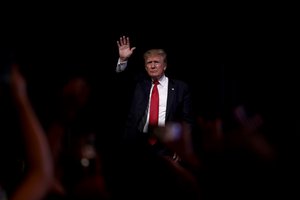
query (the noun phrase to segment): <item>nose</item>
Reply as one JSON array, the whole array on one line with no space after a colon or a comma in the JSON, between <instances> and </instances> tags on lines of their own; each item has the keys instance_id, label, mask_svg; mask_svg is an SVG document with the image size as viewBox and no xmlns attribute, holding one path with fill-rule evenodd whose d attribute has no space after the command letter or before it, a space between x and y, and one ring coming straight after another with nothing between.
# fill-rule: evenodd
<instances>
[{"instance_id":1,"label":"nose","mask_svg":"<svg viewBox=\"0 0 300 200\"><path fill-rule=\"evenodd\" d=\"M153 68L157 66L158 63L152 62L151 64L151 68L152 66Z\"/></svg>"}]
</instances>

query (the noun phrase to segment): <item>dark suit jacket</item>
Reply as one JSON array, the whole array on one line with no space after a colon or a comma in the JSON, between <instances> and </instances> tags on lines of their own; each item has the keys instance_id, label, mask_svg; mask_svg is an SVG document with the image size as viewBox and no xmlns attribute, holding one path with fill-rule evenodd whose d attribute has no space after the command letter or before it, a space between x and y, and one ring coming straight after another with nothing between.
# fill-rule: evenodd
<instances>
[{"instance_id":1,"label":"dark suit jacket","mask_svg":"<svg viewBox=\"0 0 300 200\"><path fill-rule=\"evenodd\" d=\"M149 95L151 88L151 80L144 78L137 83L133 96L133 98L126 125L125 130L125 141L134 142L139 142L149 137L149 134L143 133L143 128L146 121L146 116L147 108L149 100ZM168 91L167 101L166 116L166 122L186 122L192 125L193 121L191 103L191 96L189 88L187 84L182 81L169 78Z\"/></svg>"}]
</instances>

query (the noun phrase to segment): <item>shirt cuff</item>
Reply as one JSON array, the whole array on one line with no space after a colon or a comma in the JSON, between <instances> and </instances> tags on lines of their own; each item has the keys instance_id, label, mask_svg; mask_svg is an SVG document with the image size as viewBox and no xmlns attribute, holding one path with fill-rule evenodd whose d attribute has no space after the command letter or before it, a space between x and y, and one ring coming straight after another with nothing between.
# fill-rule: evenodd
<instances>
[{"instance_id":1,"label":"shirt cuff","mask_svg":"<svg viewBox=\"0 0 300 200\"><path fill-rule=\"evenodd\" d=\"M119 57L117 65L116 70L117 73L122 72L126 69L127 65L127 61L125 61L121 62L120 59Z\"/></svg>"}]
</instances>

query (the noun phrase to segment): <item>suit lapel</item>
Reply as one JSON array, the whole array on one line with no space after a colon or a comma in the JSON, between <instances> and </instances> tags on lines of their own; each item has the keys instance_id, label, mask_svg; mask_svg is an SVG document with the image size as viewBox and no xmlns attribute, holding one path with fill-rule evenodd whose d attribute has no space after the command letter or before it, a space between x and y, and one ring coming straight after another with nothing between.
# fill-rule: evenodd
<instances>
[{"instance_id":1,"label":"suit lapel","mask_svg":"<svg viewBox=\"0 0 300 200\"><path fill-rule=\"evenodd\" d=\"M139 124L138 127L139 131L142 132L145 124L146 123L147 115L147 111L149 99L149 95L151 88L151 82L150 80L146 80L142 83L144 84L141 86L142 91L140 91L141 96L139 97L143 99L143 100L139 102L142 102L142 105L135 105L141 108L135 111L139 113L138 115L139 117L137 118L139 122L137 123Z\"/></svg>"},{"instance_id":2,"label":"suit lapel","mask_svg":"<svg viewBox=\"0 0 300 200\"><path fill-rule=\"evenodd\" d=\"M149 100L149 96L151 88L152 84L151 86L151 81L147 80L144 81L144 86L140 87L142 88L146 88L145 89L141 91L142 95L140 98L143 98L144 100L140 102L143 102L142 109L143 107L142 112L143 112L142 115L144 115L144 111L147 109Z\"/></svg>"},{"instance_id":3,"label":"suit lapel","mask_svg":"<svg viewBox=\"0 0 300 200\"><path fill-rule=\"evenodd\" d=\"M175 92L175 85L173 81L169 79L168 88L168 93L167 104L166 115L166 119L170 118L169 117L171 108L174 100Z\"/></svg>"},{"instance_id":4,"label":"suit lapel","mask_svg":"<svg viewBox=\"0 0 300 200\"><path fill-rule=\"evenodd\" d=\"M149 80L145 81L145 88L147 88L143 91L145 92L143 93L146 99L149 99L149 96L152 84L151 85L151 81L147 81Z\"/></svg>"}]
</instances>

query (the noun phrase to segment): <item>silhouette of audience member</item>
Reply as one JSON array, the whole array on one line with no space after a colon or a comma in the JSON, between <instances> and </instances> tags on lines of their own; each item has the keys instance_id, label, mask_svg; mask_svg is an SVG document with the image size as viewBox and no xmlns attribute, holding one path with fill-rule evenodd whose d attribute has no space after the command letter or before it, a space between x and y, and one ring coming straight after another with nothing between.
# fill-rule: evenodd
<instances>
[{"instance_id":1,"label":"silhouette of audience member","mask_svg":"<svg viewBox=\"0 0 300 200\"><path fill-rule=\"evenodd\" d=\"M0 188L2 187L4 191L0 192L0 199L17 200L25 199L30 200L41 200L46 197L51 186L53 178L53 163L51 154L47 139L46 134L36 114L33 106L27 92L27 84L25 79L19 69L19 65L13 64L8 72L7 77L8 88L9 92L4 94L9 94L15 109L18 118L20 130L25 153L24 161L22 161L21 177L18 182L13 186L7 183L5 179L2 179L2 175L11 176L7 178L13 179L10 173L11 168L7 171L1 171L0 183ZM11 130L0 131L4 134L11 134L11 131L16 130L11 127ZM21 147L13 146L17 144L4 144L5 146L12 145L13 148L19 149ZM1 170L3 166L8 163L2 162L1 165ZM11 151L1 152L1 154L7 154ZM20 171L15 171L14 173L20 173ZM0 96L5 98L2 93Z\"/></svg>"},{"instance_id":2,"label":"silhouette of audience member","mask_svg":"<svg viewBox=\"0 0 300 200\"><path fill-rule=\"evenodd\" d=\"M53 199L59 198L92 199L96 198L103 199L109 199L109 194L103 172L103 165L101 152L96 147L96 143L98 139L98 134L96 124L94 124L94 116L92 111L91 94L91 86L85 76L77 74L68 78L59 91L58 101L55 105L58 112L54 115L54 119L50 124L48 130L48 137L52 152L55 164L55 174L56 180L52 192Z\"/></svg>"},{"instance_id":3,"label":"silhouette of audience member","mask_svg":"<svg viewBox=\"0 0 300 200\"><path fill-rule=\"evenodd\" d=\"M275 188L281 189L277 181L278 177L278 150L269 136L273 134L272 128L273 124L266 120L264 113L261 113L257 103L252 101L256 97L252 96L255 92L249 94L246 86L240 82L233 81L235 77L225 77L233 79L226 80L225 88L222 99L224 100L220 113L213 118L206 118L202 116L198 116L197 121L202 139L198 144L203 169L203 182L205 197L214 199L222 197L234 199L249 198L256 198L259 196L269 197L278 194ZM252 84L251 90L256 90ZM238 73L234 75L241 78ZM219 193L213 193L213 191L219 191Z\"/></svg>"}]
</instances>

